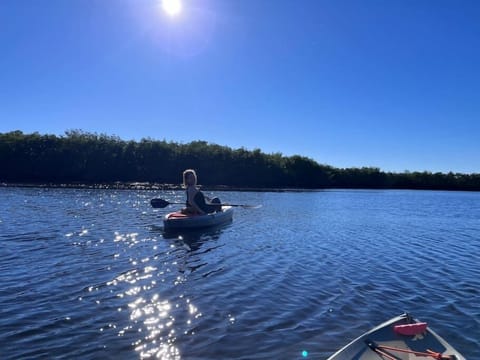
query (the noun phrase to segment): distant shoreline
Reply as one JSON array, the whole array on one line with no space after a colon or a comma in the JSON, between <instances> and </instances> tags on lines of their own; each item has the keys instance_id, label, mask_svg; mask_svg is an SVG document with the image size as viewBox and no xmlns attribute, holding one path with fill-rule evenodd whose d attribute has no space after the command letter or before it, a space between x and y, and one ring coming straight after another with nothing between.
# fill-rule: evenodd
<instances>
[{"instance_id":1,"label":"distant shoreline","mask_svg":"<svg viewBox=\"0 0 480 360\"><path fill-rule=\"evenodd\" d=\"M112 190L134 190L157 191L183 191L184 189L181 184L172 184L141 182L125 182L103 183L94 183L90 184L86 183L14 183L0 182L0 188L28 188L51 189L80 189L93 190L97 189ZM409 190L432 191L455 191L478 192L478 190L460 189L450 189L446 188L442 189L434 188L430 189L426 188L402 188L398 187L386 188L364 187L332 187L311 189L307 188L271 188L249 187L241 187L225 185L200 185L198 186L205 191L219 191L258 192L318 192L328 190Z\"/></svg>"},{"instance_id":2,"label":"distant shoreline","mask_svg":"<svg viewBox=\"0 0 480 360\"><path fill-rule=\"evenodd\" d=\"M0 187L21 188L50 188L73 189L94 189L117 190L139 190L162 191L179 191L185 189L179 184L169 184L142 182L129 182L99 183L90 184L82 183L8 183L4 182L0 183ZM230 191L253 192L313 192L325 190L326 189L311 189L289 188L250 188L221 185L200 185L199 186L202 190L211 191Z\"/></svg>"}]
</instances>

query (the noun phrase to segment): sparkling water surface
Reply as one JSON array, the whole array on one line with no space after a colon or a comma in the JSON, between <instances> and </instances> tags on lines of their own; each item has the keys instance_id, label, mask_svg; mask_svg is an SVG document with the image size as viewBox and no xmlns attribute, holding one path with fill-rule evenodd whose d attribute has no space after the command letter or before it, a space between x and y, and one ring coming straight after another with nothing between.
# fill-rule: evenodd
<instances>
[{"instance_id":1,"label":"sparkling water surface","mask_svg":"<svg viewBox=\"0 0 480 360\"><path fill-rule=\"evenodd\" d=\"M184 192L6 188L0 188L0 353L2 359L297 359L324 359L351 340L372 327L405 311L426 322L469 359L480 359L480 193L461 192L394 191L244 192L216 192L211 194L235 204L263 205L258 209L235 208L233 223L223 227L199 232L164 234L161 216L179 208L151 209L149 199L158 197L173 201L184 201Z\"/></svg>"}]
</instances>

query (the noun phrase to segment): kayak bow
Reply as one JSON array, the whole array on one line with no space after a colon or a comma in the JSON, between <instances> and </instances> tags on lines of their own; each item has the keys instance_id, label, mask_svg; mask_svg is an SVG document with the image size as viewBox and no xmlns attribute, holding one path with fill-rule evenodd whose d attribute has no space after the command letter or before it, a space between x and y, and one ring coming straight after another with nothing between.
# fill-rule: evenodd
<instances>
[{"instance_id":1,"label":"kayak bow","mask_svg":"<svg viewBox=\"0 0 480 360\"><path fill-rule=\"evenodd\" d=\"M421 360L465 360L465 358L446 341L428 327L426 323L414 319L408 314L404 314L391 319L367 332L351 342L328 358L327 360L377 360L381 359L396 360L410 359Z\"/></svg>"}]
</instances>

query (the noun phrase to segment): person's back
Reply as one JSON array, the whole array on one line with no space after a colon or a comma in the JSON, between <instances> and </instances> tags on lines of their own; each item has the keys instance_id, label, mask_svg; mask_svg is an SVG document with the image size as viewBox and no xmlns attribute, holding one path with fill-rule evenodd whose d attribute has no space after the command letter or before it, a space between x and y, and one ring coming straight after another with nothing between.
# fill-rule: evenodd
<instances>
[{"instance_id":1,"label":"person's back","mask_svg":"<svg viewBox=\"0 0 480 360\"><path fill-rule=\"evenodd\" d=\"M218 198L214 198L211 200L207 198L204 195L197 187L197 176L195 170L191 169L188 169L183 172L183 184L186 188L186 194L187 196L185 213L202 214L211 213L217 211L221 211L221 203ZM207 200L210 200L208 204Z\"/></svg>"}]
</instances>

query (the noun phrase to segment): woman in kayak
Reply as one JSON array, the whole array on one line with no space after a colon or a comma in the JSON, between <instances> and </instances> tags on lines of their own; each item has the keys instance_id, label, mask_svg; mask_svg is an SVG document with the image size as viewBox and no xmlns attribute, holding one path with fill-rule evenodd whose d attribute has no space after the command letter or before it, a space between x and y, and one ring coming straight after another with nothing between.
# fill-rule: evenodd
<instances>
[{"instance_id":1,"label":"woman in kayak","mask_svg":"<svg viewBox=\"0 0 480 360\"><path fill-rule=\"evenodd\" d=\"M183 184L186 189L187 199L186 204L186 208L182 209L182 212L186 214L202 214L210 213L221 210L221 203L219 198L210 199L203 194L197 187L197 176L195 170L188 169L183 172Z\"/></svg>"}]
</instances>

